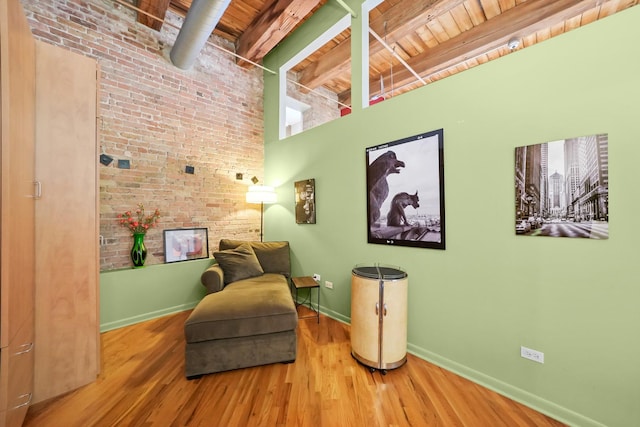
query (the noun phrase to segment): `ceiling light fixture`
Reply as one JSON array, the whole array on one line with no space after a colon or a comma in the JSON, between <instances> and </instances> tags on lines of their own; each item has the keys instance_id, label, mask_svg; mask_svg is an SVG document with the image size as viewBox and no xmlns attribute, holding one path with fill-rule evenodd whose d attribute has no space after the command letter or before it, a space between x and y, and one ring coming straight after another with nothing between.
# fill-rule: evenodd
<instances>
[{"instance_id":1,"label":"ceiling light fixture","mask_svg":"<svg viewBox=\"0 0 640 427\"><path fill-rule=\"evenodd\" d=\"M518 48L520 44L520 40L518 38L514 37L513 37L508 41L507 46L512 51Z\"/></svg>"}]
</instances>

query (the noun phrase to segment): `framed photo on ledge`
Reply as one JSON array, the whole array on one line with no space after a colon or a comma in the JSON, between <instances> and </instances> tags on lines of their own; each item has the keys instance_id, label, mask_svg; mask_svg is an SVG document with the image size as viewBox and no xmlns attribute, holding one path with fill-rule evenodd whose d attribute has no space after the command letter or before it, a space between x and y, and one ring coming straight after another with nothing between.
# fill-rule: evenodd
<instances>
[{"instance_id":1,"label":"framed photo on ledge","mask_svg":"<svg viewBox=\"0 0 640 427\"><path fill-rule=\"evenodd\" d=\"M165 263L169 263L190 260L200 259L209 257L208 242L208 228L193 228L191 229L172 229L164 230L164 245Z\"/></svg>"},{"instance_id":2,"label":"framed photo on ledge","mask_svg":"<svg viewBox=\"0 0 640 427\"><path fill-rule=\"evenodd\" d=\"M445 249L444 169L443 150L443 128L367 148L366 155L368 234L368 243L439 249Z\"/></svg>"}]
</instances>

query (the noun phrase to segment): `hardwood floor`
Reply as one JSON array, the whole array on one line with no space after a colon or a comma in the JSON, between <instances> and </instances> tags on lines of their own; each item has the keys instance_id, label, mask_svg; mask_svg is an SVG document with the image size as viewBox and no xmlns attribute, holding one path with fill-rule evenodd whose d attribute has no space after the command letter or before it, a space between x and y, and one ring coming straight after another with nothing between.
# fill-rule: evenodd
<instances>
[{"instance_id":1,"label":"hardwood floor","mask_svg":"<svg viewBox=\"0 0 640 427\"><path fill-rule=\"evenodd\" d=\"M102 372L95 382L75 391L30 407L24 427L158 426L368 426L563 426L563 424L414 356L410 355L406 364L383 375L377 371L372 373L350 356L349 326L322 315L319 325L314 319L299 320L297 361L291 364L277 364L207 375L192 381L185 380L183 324L190 312L182 312L102 334Z\"/></svg>"}]
</instances>

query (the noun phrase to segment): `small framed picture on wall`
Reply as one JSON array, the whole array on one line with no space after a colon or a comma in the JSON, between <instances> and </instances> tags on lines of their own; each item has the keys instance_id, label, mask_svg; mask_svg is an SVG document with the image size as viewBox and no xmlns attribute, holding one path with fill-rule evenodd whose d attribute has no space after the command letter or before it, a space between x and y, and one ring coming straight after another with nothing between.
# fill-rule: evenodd
<instances>
[{"instance_id":1,"label":"small framed picture on wall","mask_svg":"<svg viewBox=\"0 0 640 427\"><path fill-rule=\"evenodd\" d=\"M295 216L297 224L316 224L316 218L315 187L315 179L309 179L305 180L294 182L295 200Z\"/></svg>"}]
</instances>

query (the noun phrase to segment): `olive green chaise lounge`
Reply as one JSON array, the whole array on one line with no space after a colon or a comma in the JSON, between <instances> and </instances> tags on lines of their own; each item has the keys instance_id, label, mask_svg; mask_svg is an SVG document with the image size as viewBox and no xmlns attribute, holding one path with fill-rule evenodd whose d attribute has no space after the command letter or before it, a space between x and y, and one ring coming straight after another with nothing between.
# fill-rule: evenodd
<instances>
[{"instance_id":1,"label":"olive green chaise lounge","mask_svg":"<svg viewBox=\"0 0 640 427\"><path fill-rule=\"evenodd\" d=\"M202 274L201 281L208 293L196 306L184 325L186 342L185 359L185 375L190 379L210 373L280 362L293 362L296 357L297 340L296 331L298 317L289 286L290 258L288 242L249 242L221 239L218 252L213 253L217 262Z\"/></svg>"}]
</instances>

